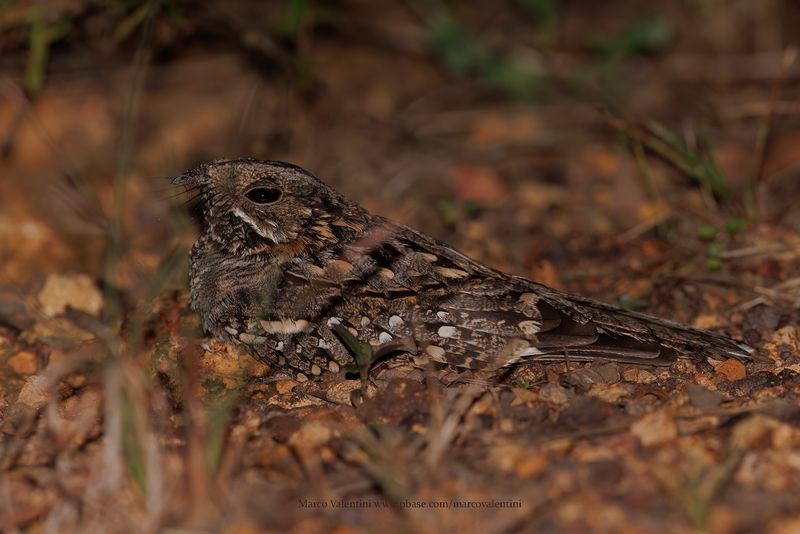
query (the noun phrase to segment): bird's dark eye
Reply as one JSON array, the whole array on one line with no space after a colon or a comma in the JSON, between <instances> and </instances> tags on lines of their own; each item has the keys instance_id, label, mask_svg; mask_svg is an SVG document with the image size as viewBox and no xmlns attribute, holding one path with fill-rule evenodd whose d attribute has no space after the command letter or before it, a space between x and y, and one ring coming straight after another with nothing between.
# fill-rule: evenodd
<instances>
[{"instance_id":1,"label":"bird's dark eye","mask_svg":"<svg viewBox=\"0 0 800 534\"><path fill-rule=\"evenodd\" d=\"M246 197L251 201L260 204L268 204L277 201L282 195L281 191L277 189L257 187L257 188L252 189L246 193Z\"/></svg>"}]
</instances>

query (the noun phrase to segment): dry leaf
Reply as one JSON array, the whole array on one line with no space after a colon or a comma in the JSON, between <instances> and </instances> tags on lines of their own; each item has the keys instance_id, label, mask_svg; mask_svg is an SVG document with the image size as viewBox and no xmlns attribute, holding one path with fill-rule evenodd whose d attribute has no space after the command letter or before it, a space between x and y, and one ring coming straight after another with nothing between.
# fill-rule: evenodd
<instances>
[{"instance_id":1,"label":"dry leaf","mask_svg":"<svg viewBox=\"0 0 800 534\"><path fill-rule=\"evenodd\" d=\"M103 302L102 294L93 281L88 275L82 274L70 275L50 274L47 278L37 297L45 315L52 317L64 312L67 306L97 316L102 308Z\"/></svg>"},{"instance_id":2,"label":"dry leaf","mask_svg":"<svg viewBox=\"0 0 800 534\"><path fill-rule=\"evenodd\" d=\"M736 359L728 359L721 364L716 368L717 372L725 376L729 381L735 381L743 379L746 375L746 369L743 363Z\"/></svg>"}]
</instances>

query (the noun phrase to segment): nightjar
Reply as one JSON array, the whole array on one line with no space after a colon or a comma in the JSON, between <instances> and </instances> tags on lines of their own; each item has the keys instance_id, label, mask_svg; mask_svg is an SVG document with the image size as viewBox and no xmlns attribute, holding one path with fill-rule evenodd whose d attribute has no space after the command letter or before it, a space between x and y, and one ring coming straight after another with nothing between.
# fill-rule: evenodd
<instances>
[{"instance_id":1,"label":"nightjar","mask_svg":"<svg viewBox=\"0 0 800 534\"><path fill-rule=\"evenodd\" d=\"M531 361L589 361L597 359L665 366L680 357L748 360L752 349L726 337L554 290L522 277L508 275L488 267L418 231L374 215L338 193L300 167L282 162L240 159L205 164L173 179L173 183L198 192L204 231L192 248L190 262L190 306L201 316L204 328L217 338L247 345L259 359L293 372L300 381L353 364L353 343L371 349L374 356L397 355L421 366L434 361L458 367L495 372L506 366Z\"/></svg>"}]
</instances>

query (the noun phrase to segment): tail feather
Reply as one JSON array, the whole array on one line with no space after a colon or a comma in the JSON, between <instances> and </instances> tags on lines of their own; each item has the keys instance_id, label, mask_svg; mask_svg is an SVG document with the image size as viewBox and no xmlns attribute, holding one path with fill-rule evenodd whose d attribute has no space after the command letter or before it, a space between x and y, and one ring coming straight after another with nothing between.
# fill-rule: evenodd
<instances>
[{"instance_id":1,"label":"tail feather","mask_svg":"<svg viewBox=\"0 0 800 534\"><path fill-rule=\"evenodd\" d=\"M657 356L633 357L643 363L663 360L667 363L674 358L670 351L684 357L721 359L734 358L744 361L751 361L754 350L745 344L719 334L686 326L679 323L632 311L618 308L589 299L555 292L540 285L538 293L542 300L545 308L552 307L559 313L580 324L594 326L599 334L598 341L583 348L581 352L588 360L591 355L607 351L606 358L613 359L623 358L628 359L635 355L630 352L649 347L648 354L652 353L652 347L660 347Z\"/></svg>"}]
</instances>

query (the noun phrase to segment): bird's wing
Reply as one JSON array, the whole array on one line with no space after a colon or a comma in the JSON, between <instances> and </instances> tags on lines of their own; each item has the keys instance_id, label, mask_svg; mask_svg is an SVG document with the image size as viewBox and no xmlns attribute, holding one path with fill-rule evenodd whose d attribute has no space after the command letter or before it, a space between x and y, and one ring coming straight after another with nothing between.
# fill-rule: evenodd
<instances>
[{"instance_id":1,"label":"bird's wing","mask_svg":"<svg viewBox=\"0 0 800 534\"><path fill-rule=\"evenodd\" d=\"M511 363L523 359L588 361L599 359L655 365L669 365L678 357L726 359L732 357L748 361L753 349L730 338L652 316L618 308L590 299L566 294L520 277L509 276L489 268L421 234L411 231L400 235L396 241L426 260L416 264L412 272L424 282L411 285L423 288L442 284L448 289L439 293L429 292L419 298L423 304L418 315L429 344L427 351L435 356L444 352L442 360L455 365L474 366L478 362L493 361L498 352ZM511 347L510 340L525 340Z\"/></svg>"},{"instance_id":2,"label":"bird's wing","mask_svg":"<svg viewBox=\"0 0 800 534\"><path fill-rule=\"evenodd\" d=\"M364 340L375 344L412 338L420 354L447 364L475 369L500 366L527 360L558 360L589 361L600 359L655 365L670 365L678 356L749 359L749 348L727 337L556 291L526 279L507 275L491 269L412 229L384 223L392 229L384 239L354 254L342 253L347 259L329 259L325 267L288 271L290 277L296 277L319 304L315 308L319 315L334 315Z\"/></svg>"}]
</instances>

